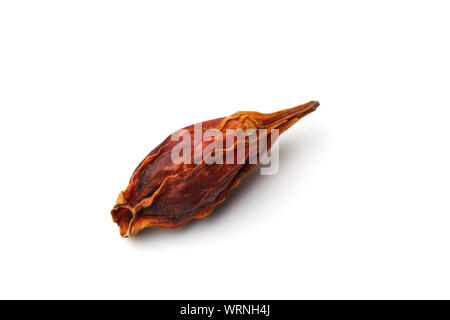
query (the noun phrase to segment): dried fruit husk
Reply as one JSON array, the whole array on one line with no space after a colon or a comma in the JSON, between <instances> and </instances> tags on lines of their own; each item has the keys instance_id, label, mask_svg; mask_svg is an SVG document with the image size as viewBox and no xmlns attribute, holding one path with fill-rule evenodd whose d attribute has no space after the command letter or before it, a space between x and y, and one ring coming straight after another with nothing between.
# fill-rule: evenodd
<instances>
[{"instance_id":1,"label":"dried fruit husk","mask_svg":"<svg viewBox=\"0 0 450 320\"><path fill-rule=\"evenodd\" d=\"M111 212L113 220L120 227L120 233L123 237L134 236L142 229L149 228L171 229L180 227L195 218L202 218L210 214L217 205L224 201L228 193L240 183L241 179L251 171L256 165L248 162L229 164L208 164L203 161L197 164L191 163L185 163L175 164L171 159L172 150L179 141L172 141L170 134L162 143L149 153L134 171L127 188L119 194L117 201ZM227 117L210 120L202 123L202 130L218 129L224 137L225 142L226 129L240 129L244 130L255 129L279 130L279 135L304 116L314 111L320 105L316 100L299 106L267 114L251 111L239 111ZM181 129L193 133L196 127L192 125ZM198 146L194 142L192 133L191 152ZM202 141L200 147L204 148L209 142ZM271 145L271 136L267 135L269 148ZM245 157L248 157L248 149L246 149Z\"/></svg>"}]
</instances>

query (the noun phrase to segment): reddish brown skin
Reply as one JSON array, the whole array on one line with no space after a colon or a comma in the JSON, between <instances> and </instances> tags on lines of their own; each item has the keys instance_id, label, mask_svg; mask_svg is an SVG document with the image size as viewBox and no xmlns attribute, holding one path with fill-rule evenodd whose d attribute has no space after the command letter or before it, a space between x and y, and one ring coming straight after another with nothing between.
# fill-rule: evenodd
<instances>
[{"instance_id":1,"label":"reddish brown skin","mask_svg":"<svg viewBox=\"0 0 450 320\"><path fill-rule=\"evenodd\" d=\"M222 164L207 164L203 162L198 164L176 164L171 161L172 148L180 142L171 140L170 135L162 143L149 153L134 171L127 189L120 193L116 204L111 212L113 221L117 223L120 229L120 234L124 237L133 236L143 229L150 227L164 229L171 229L180 227L195 218L202 218L206 216L220 203L224 200L229 191L238 185L242 178L256 166L247 162L243 164ZM305 104L292 108L268 114L264 114L256 112L238 112L228 117L210 120L202 123L203 131L210 129L219 129L225 139L225 129L278 129L281 134L301 118L315 110L320 104L314 100ZM192 155L195 145L191 133L191 149ZM183 129L194 132L194 124ZM211 142L203 141L201 147L204 148ZM246 159L248 159L248 148L246 148ZM268 138L270 148L270 134Z\"/></svg>"}]
</instances>

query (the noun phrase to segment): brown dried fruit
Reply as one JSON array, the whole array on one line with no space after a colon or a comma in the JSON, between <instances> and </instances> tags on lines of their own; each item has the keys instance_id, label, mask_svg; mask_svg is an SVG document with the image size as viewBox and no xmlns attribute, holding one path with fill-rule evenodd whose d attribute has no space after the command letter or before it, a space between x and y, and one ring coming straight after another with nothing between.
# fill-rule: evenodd
<instances>
[{"instance_id":1,"label":"brown dried fruit","mask_svg":"<svg viewBox=\"0 0 450 320\"><path fill-rule=\"evenodd\" d=\"M120 226L120 234L124 237L136 235L142 229L150 227L165 229L177 228L196 218L202 218L210 214L215 207L224 200L229 191L237 186L243 177L249 173L256 165L248 162L229 164L208 164L203 161L198 164L185 163L175 164L171 159L172 149L180 142L171 140L170 135L144 159L135 170L125 191L121 192L114 207L111 212L113 220ZM217 129L225 138L227 129L240 129L244 130L253 129L278 129L280 134L286 130L304 116L314 111L320 105L315 100L293 108L267 114L255 112L238 112L228 117L211 120L202 123L202 130ZM190 133L194 133L194 125L183 128ZM194 153L195 143L191 134L191 152ZM208 142L202 141L199 146L204 149ZM270 147L270 135L268 135L268 147ZM245 157L250 156L247 147ZM225 152L235 152L232 148Z\"/></svg>"}]
</instances>

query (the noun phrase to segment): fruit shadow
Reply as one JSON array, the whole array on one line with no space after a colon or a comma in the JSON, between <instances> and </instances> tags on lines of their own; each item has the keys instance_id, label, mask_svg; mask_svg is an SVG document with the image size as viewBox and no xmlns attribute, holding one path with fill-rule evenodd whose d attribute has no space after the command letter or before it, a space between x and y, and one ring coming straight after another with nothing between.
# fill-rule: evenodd
<instances>
[{"instance_id":1,"label":"fruit shadow","mask_svg":"<svg viewBox=\"0 0 450 320\"><path fill-rule=\"evenodd\" d=\"M235 214L235 223L238 224L240 220L238 215L248 214L244 206L249 203L244 198L248 196L250 189L262 187L259 185L269 183L282 188L281 184L289 175L289 170L308 170L302 166L303 154L314 153L312 149L320 147L321 141L320 132L313 130L307 133L305 131L300 139L292 135L280 138L279 151L279 172L271 176L260 176L261 165L257 165L247 176L243 178L240 184L228 194L226 200L217 206L213 212L205 218L193 220L181 228L175 229L165 230L149 228L142 230L139 234L127 240L136 245L140 246L151 242L152 248L156 243L168 241L170 242L191 241L193 234L211 233L210 228L214 228L216 232L220 228L224 233L234 231L218 227L222 223L224 219L232 219ZM272 214L263 208L254 219L264 219L264 214ZM250 223L250 220L247 216L246 222Z\"/></svg>"}]
</instances>

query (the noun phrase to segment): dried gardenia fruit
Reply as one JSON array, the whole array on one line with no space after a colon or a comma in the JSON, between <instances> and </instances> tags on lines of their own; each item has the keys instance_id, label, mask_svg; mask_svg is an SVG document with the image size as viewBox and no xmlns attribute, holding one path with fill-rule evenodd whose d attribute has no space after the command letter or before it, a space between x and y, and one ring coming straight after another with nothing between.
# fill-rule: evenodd
<instances>
[{"instance_id":1,"label":"dried gardenia fruit","mask_svg":"<svg viewBox=\"0 0 450 320\"><path fill-rule=\"evenodd\" d=\"M257 142L267 139L267 149L270 149L272 136L269 134L272 129L278 129L280 134L286 130L304 116L314 111L320 105L314 101L292 108L268 114L264 114L256 112L237 112L228 117L211 120L201 123L200 133L198 124L192 125L180 130L167 138L146 157L135 170L125 191L121 192L114 207L111 212L113 220L120 226L120 234L124 237L136 235L142 229L150 227L165 229L177 228L185 224L194 218L202 218L210 214L215 207L225 199L230 190L236 187L244 176L248 174L256 165L254 161L250 161L252 155L259 161L262 154L261 147L252 153L250 146L250 138L244 141L246 147L243 156L245 161L238 161L237 140L229 149L227 145L209 152L210 157L223 158L223 163L214 163L210 164L204 154L205 149L213 142L224 141L228 138L232 129L247 132L255 131ZM180 147L180 141L172 137L182 137L187 138L190 153L182 155L194 159L190 162L180 162L174 161L173 155L179 152L175 149ZM202 136L206 130L217 134L210 139L197 140L195 134ZM228 162L226 156L231 154L232 163ZM204 157L198 158L198 154Z\"/></svg>"}]
</instances>

